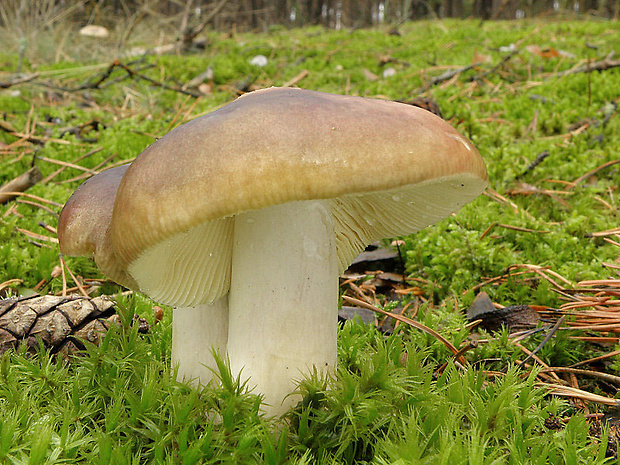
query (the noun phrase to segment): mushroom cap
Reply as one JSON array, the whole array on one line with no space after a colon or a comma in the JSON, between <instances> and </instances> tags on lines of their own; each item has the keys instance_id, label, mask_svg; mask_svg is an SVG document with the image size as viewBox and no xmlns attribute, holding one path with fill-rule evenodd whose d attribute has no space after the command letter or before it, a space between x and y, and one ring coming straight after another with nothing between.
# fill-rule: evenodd
<instances>
[{"instance_id":1,"label":"mushroom cap","mask_svg":"<svg viewBox=\"0 0 620 465\"><path fill-rule=\"evenodd\" d=\"M111 279L129 287L137 286L131 277L127 275L114 253L109 234L109 229L116 193L122 177L130 165L123 165L102 172L85 181L72 195L64 206L60 216L57 229L60 249L63 254L71 256L89 256L94 258L96 263L103 273Z\"/></svg>"},{"instance_id":2,"label":"mushroom cap","mask_svg":"<svg viewBox=\"0 0 620 465\"><path fill-rule=\"evenodd\" d=\"M150 146L128 168L118 187L110 229L115 256L143 292L164 303L188 306L214 301L229 291L233 217L241 213L287 202L330 199L335 220L340 269L344 268L369 243L377 239L414 232L447 216L480 194L487 184L487 173L483 160L474 145L442 119L423 109L395 102L330 94L294 88L271 88L246 94L226 106L178 127Z\"/></svg>"}]
</instances>

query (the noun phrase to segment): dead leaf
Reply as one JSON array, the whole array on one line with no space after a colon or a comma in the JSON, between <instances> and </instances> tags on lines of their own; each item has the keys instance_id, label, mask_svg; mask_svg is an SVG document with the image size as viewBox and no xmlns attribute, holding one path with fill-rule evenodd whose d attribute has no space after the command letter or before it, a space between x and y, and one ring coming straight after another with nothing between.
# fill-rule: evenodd
<instances>
[{"instance_id":1,"label":"dead leaf","mask_svg":"<svg viewBox=\"0 0 620 465\"><path fill-rule=\"evenodd\" d=\"M492 58L490 56L479 53L477 52L479 51L474 51L474 54L472 60L472 64L490 63L492 62Z\"/></svg>"},{"instance_id":2,"label":"dead leaf","mask_svg":"<svg viewBox=\"0 0 620 465\"><path fill-rule=\"evenodd\" d=\"M527 51L531 53L539 56L546 59L552 58L556 58L560 56L558 50L551 48L546 48L542 49L537 45L529 45L525 47Z\"/></svg>"},{"instance_id":3,"label":"dead leaf","mask_svg":"<svg viewBox=\"0 0 620 465\"><path fill-rule=\"evenodd\" d=\"M366 68L363 68L362 70L362 74L363 72L365 78L369 81L375 81L379 79L379 77Z\"/></svg>"}]
</instances>

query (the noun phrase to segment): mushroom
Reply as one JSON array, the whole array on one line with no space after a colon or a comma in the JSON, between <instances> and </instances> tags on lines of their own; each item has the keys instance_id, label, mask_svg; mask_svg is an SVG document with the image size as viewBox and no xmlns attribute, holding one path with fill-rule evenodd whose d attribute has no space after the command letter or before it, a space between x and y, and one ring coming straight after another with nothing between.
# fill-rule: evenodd
<instances>
[{"instance_id":1,"label":"mushroom","mask_svg":"<svg viewBox=\"0 0 620 465\"><path fill-rule=\"evenodd\" d=\"M116 258L110 241L111 237L107 234L112 215L115 197L119 184L130 164L109 169L92 177L79 186L66 203L59 219L57 230L61 252L66 255L73 256L92 256L96 264L107 277L122 285L132 288L137 286L134 280L126 274L123 268Z\"/></svg>"},{"instance_id":2,"label":"mushroom","mask_svg":"<svg viewBox=\"0 0 620 465\"><path fill-rule=\"evenodd\" d=\"M248 93L222 108L180 126L147 148L128 168L119 183L110 222L103 239L128 285L173 308L173 362L179 366L179 375L208 382L212 345L226 350L234 374L243 373L263 396L270 414L281 414L297 401L294 381L313 370L329 374L336 366L338 276L366 245L376 240L411 233L444 218L480 194L487 184L486 166L472 143L439 117L417 107L388 101L336 95L293 88L273 88Z\"/></svg>"},{"instance_id":3,"label":"mushroom","mask_svg":"<svg viewBox=\"0 0 620 465\"><path fill-rule=\"evenodd\" d=\"M139 286L119 262L111 243L110 226L116 194L121 180L130 165L126 164L119 167L109 169L92 177L80 185L66 203L60 216L57 230L61 252L70 256L92 256L96 264L107 277L126 287L139 290ZM214 302L189 308L175 309L173 331L173 344L172 351L174 360L184 360L177 365L179 378L199 379L204 383L211 379L212 369L215 365L211 350L225 352L228 329L228 315L227 296L222 297Z\"/></svg>"}]
</instances>

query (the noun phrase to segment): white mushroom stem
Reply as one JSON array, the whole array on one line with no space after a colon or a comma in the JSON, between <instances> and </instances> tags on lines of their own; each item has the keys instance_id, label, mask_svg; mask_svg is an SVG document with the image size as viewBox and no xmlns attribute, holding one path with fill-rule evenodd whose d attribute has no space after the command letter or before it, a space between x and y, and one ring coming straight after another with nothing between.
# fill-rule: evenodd
<instances>
[{"instance_id":1,"label":"white mushroom stem","mask_svg":"<svg viewBox=\"0 0 620 465\"><path fill-rule=\"evenodd\" d=\"M242 379L250 378L249 386L256 386L255 392L263 394L269 415L281 415L299 400L299 396L289 396L295 389L297 381L315 369L321 373L334 371L337 355L338 262L334 234L334 225L327 201L305 201L288 203L242 214L235 219L229 311L228 351L233 375L242 374Z\"/></svg>"},{"instance_id":2,"label":"white mushroom stem","mask_svg":"<svg viewBox=\"0 0 620 465\"><path fill-rule=\"evenodd\" d=\"M218 351L225 358L228 333L228 296L225 296L210 304L205 304L194 307L175 308L173 312L172 333L172 361L173 367L178 367L177 378L181 381L192 381L204 385L208 383L214 376L212 369L217 366L213 357L213 349Z\"/></svg>"}]
</instances>

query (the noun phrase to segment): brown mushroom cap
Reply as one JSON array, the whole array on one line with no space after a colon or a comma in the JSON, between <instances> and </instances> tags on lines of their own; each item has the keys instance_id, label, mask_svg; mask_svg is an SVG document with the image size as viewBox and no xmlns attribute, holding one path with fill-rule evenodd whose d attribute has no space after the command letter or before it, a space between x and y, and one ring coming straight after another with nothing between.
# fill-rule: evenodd
<instances>
[{"instance_id":1,"label":"brown mushroom cap","mask_svg":"<svg viewBox=\"0 0 620 465\"><path fill-rule=\"evenodd\" d=\"M143 292L160 301L174 305L194 305L214 300L228 291L233 216L243 212L294 201L330 199L335 220L340 265L343 269L367 243L380 238L411 233L443 218L480 194L486 185L487 177L484 162L473 145L445 121L423 109L394 102L336 95L292 88L273 88L250 93L211 113L180 126L150 146L134 161L121 180L116 197L111 226L113 248L122 266L137 282Z\"/></svg>"},{"instance_id":2,"label":"brown mushroom cap","mask_svg":"<svg viewBox=\"0 0 620 465\"><path fill-rule=\"evenodd\" d=\"M129 165L122 165L102 172L85 181L73 194L66 203L61 213L58 224L58 236L60 249L63 254L71 256L86 256L93 257L98 266L106 276L115 281L130 287L137 286L131 277L126 274L114 253L108 233L116 194L119 184Z\"/></svg>"}]
</instances>

